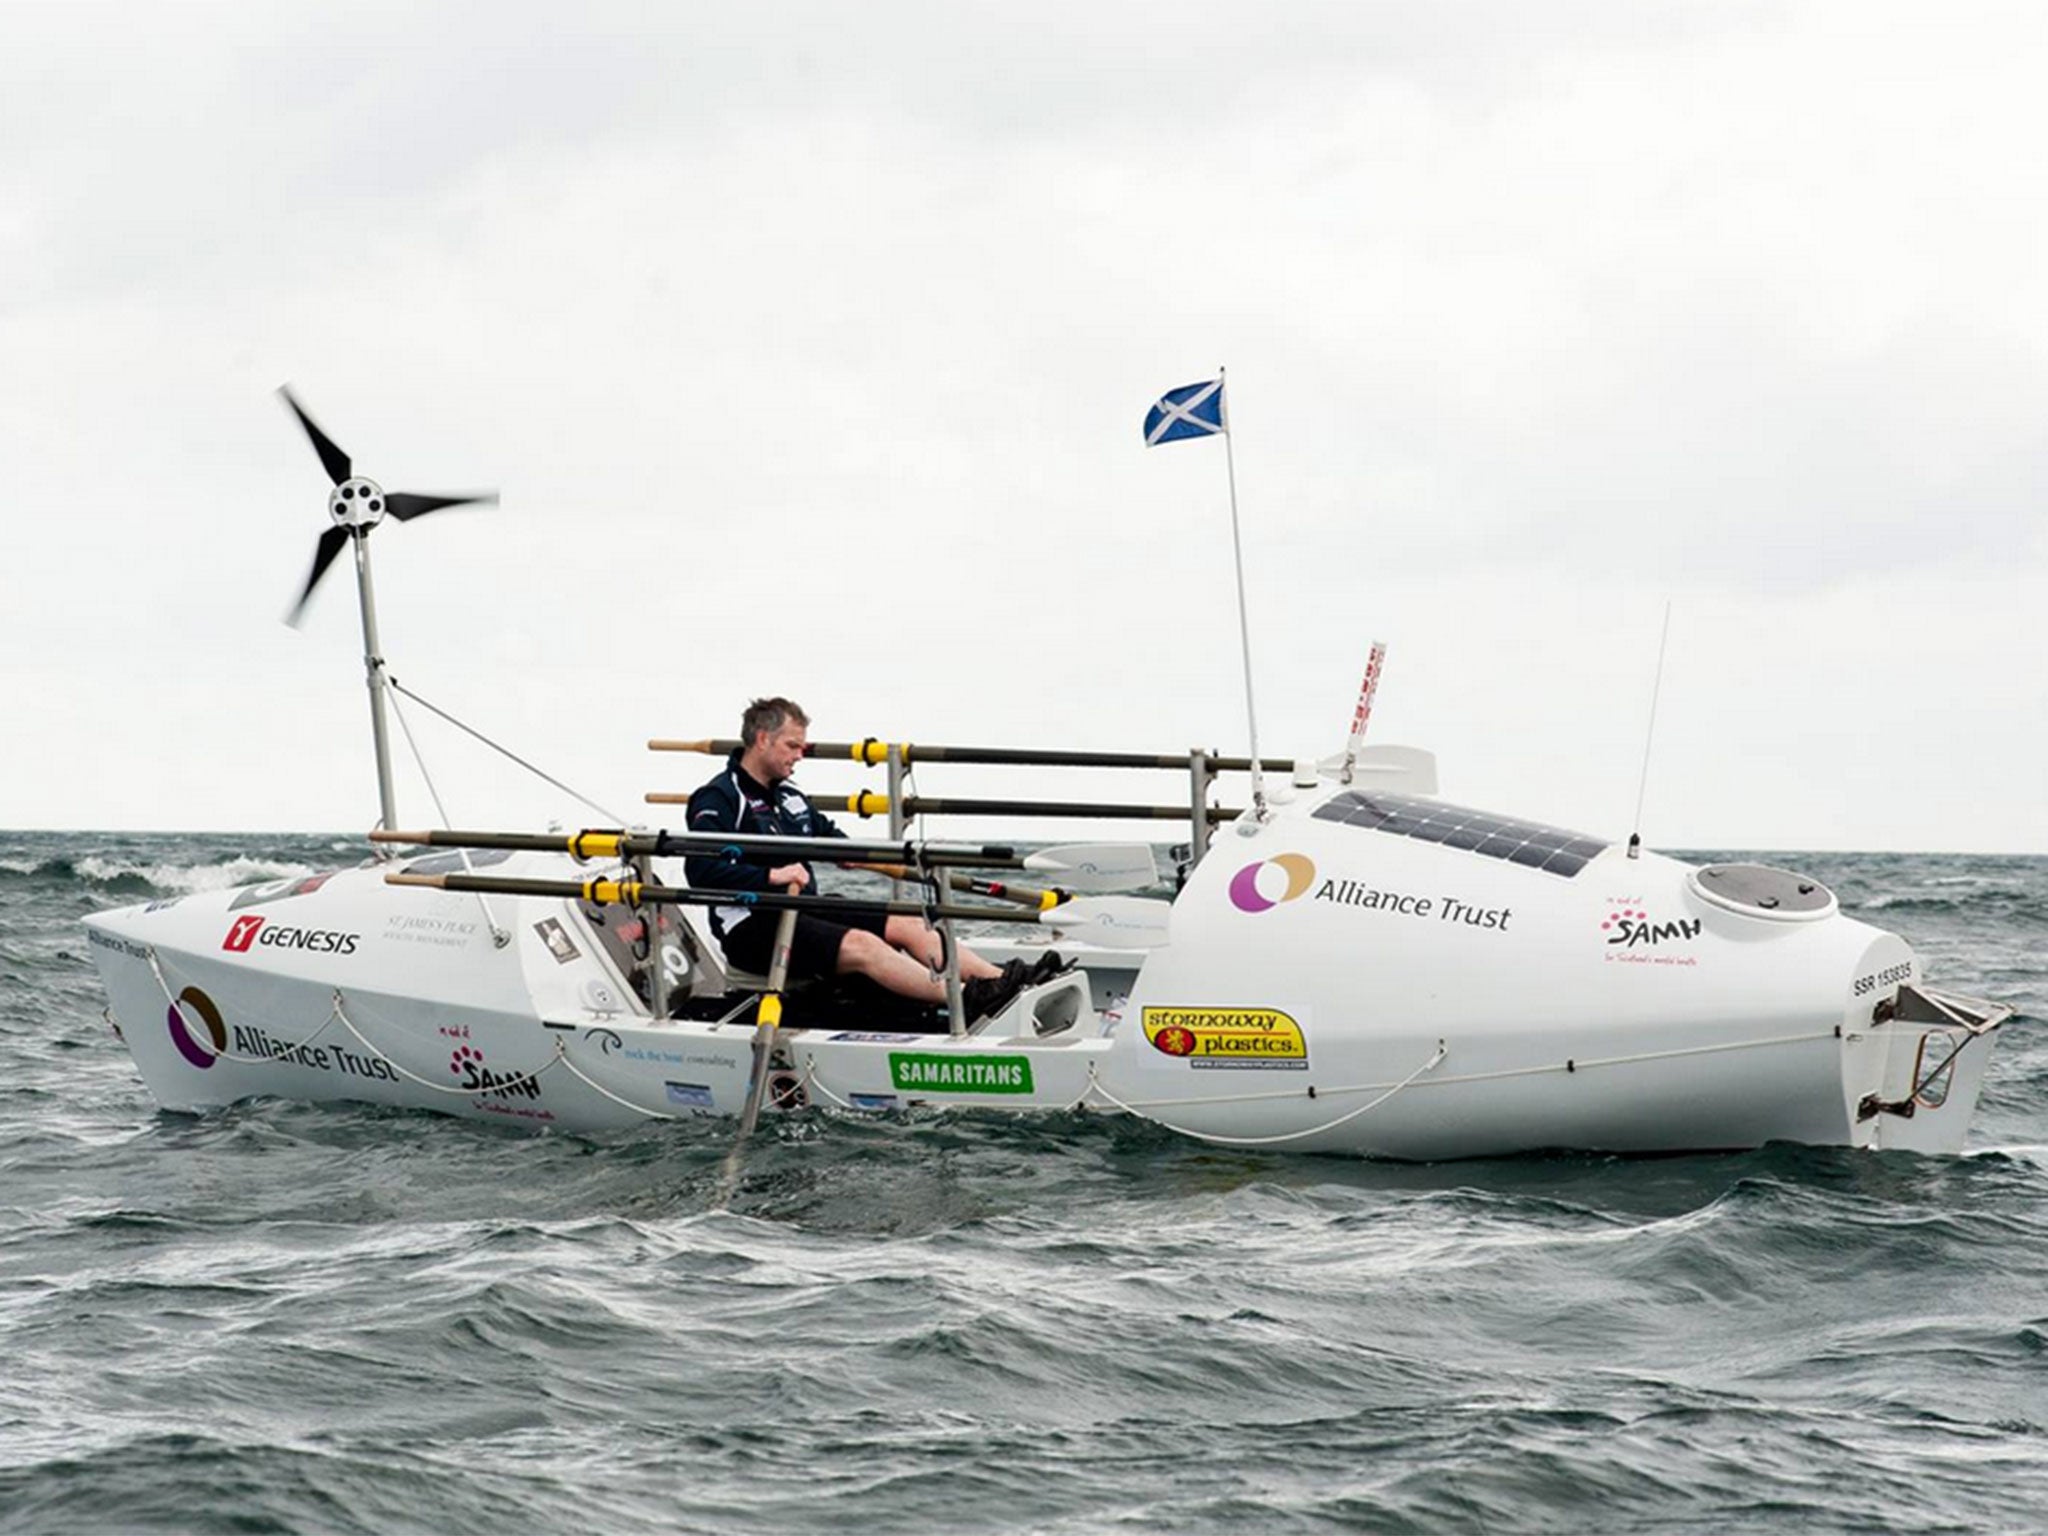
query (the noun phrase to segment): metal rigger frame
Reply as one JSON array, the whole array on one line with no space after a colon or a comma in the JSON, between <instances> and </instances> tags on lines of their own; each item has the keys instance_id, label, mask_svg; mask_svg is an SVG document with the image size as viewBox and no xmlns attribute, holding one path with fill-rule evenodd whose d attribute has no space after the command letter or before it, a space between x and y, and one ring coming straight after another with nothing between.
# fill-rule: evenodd
<instances>
[{"instance_id":1,"label":"metal rigger frame","mask_svg":"<svg viewBox=\"0 0 2048 1536\"><path fill-rule=\"evenodd\" d=\"M1183 754L921 745L869 737L856 742L815 742L806 753L813 760L847 759L866 767L882 767L886 776L884 793L863 790L847 796L806 795L829 812L886 817L891 842L906 839L911 822L926 816L1002 816L1186 822L1190 830L1183 875L1207 853L1216 826L1243 815L1243 809L1209 804L1219 773L1251 771L1253 758L1222 756L1212 749L1194 748ZM998 766L1186 771L1189 797L1184 806L1012 799L966 799L923 796L909 793L910 774L917 765L937 762ZM955 1034L965 1032L956 941L950 915L933 918L940 933L949 1010ZM742 747L738 739L657 740L649 740L649 750L724 756ZM686 794L653 792L646 801L656 805L688 803ZM1262 758L1258 765L1268 771L1287 772L1294 766L1287 760ZM650 962L650 986L661 985L657 958ZM891 889L900 900L905 886L899 877ZM644 855L637 869L648 878Z\"/></svg>"}]
</instances>

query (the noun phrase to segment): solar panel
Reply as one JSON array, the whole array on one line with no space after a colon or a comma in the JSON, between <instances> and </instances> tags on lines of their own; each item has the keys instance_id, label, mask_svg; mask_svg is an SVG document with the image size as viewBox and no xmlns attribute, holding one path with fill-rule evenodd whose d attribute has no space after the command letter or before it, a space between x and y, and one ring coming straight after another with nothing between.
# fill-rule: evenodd
<instances>
[{"instance_id":1,"label":"solar panel","mask_svg":"<svg viewBox=\"0 0 2048 1536\"><path fill-rule=\"evenodd\" d=\"M1336 822L1454 848L1571 878L1609 845L1585 834L1435 801L1384 792L1343 791L1312 813L1315 819Z\"/></svg>"}]
</instances>

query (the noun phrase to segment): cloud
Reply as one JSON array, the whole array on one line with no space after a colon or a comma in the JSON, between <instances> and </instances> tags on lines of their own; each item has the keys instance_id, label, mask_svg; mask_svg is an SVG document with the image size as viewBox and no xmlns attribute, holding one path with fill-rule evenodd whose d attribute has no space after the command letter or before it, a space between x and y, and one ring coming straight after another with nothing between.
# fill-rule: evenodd
<instances>
[{"instance_id":1,"label":"cloud","mask_svg":"<svg viewBox=\"0 0 2048 1536\"><path fill-rule=\"evenodd\" d=\"M251 6L10 8L0 132L33 149L1 167L0 492L29 509L4 641L51 670L42 705L78 755L133 759L200 720L231 751L360 734L347 583L331 579L299 636L276 630L323 524L324 476L269 391L288 378L361 468L394 489L504 488L504 507L380 530L374 548L393 664L451 707L471 698L531 747L574 717L578 768L635 795L645 735L713 729L745 692L786 687L864 731L1010 740L1026 727L1097 745L1240 745L1227 507L1215 445L1142 451L1137 422L1156 393L1228 363L1254 627L1275 744L1341 725L1368 638L1394 639L1400 684L1445 694L1388 708L1478 762L1490 728L1556 753L1546 778L1479 782L1579 809L1569 759L1627 783L1637 754L1613 697L1569 685L1619 644L1634 697L1662 607L1732 616L1837 669L1833 681L1745 656L1752 756L1828 727L1844 762L1870 714L1816 715L1809 698L1865 678L1870 658L1830 648L1820 613L1854 633L1941 636L1900 659L1924 694L2003 699L2004 730L2041 747L2040 668L2015 636L1983 655L1947 644L2048 574L2037 414L2048 320L2032 270L2046 214L2027 198L2047 30L2028 9L1969 4L1928 27L1911 7L1502 4L1137 11L1066 5L990 14L953 7L370 7L309 17ZM55 763L12 768L23 818L333 822L362 774L309 754L259 792L174 768L145 794ZM1829 811L1789 772L1748 781L1740 805L1803 804L1841 839L1890 844L1902 822L1877 784ZM1679 834L1738 837L1736 809L1703 771ZM1958 806L1938 839L1974 845L2033 823L2017 805L1981 834ZM1688 643L1739 652L1740 624Z\"/></svg>"}]
</instances>

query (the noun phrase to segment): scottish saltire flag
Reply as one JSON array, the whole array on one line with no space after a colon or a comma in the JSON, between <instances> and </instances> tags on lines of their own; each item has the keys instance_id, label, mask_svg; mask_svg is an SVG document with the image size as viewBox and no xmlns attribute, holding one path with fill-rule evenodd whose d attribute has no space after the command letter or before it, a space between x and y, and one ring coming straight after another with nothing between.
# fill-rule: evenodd
<instances>
[{"instance_id":1,"label":"scottish saltire flag","mask_svg":"<svg viewBox=\"0 0 2048 1536\"><path fill-rule=\"evenodd\" d=\"M1222 434L1227 431L1224 404L1223 378L1187 385L1168 391L1148 412L1144 426L1146 444L1150 446L1182 439Z\"/></svg>"}]
</instances>

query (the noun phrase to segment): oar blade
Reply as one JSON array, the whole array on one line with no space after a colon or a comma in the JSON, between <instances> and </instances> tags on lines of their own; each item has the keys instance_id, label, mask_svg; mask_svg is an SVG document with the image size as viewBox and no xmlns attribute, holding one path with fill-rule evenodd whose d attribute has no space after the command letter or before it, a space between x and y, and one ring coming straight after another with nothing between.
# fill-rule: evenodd
<instances>
[{"instance_id":1,"label":"oar blade","mask_svg":"<svg viewBox=\"0 0 2048 1536\"><path fill-rule=\"evenodd\" d=\"M1170 902L1128 897L1079 898L1062 904L1039 915L1040 924L1074 940L1090 942L1105 948L1133 950L1159 948L1169 941Z\"/></svg>"},{"instance_id":2,"label":"oar blade","mask_svg":"<svg viewBox=\"0 0 2048 1536\"><path fill-rule=\"evenodd\" d=\"M1053 884L1074 892L1104 892L1142 889L1158 883L1159 873L1153 847L1145 843L1112 844L1094 843L1051 847L1027 855L1023 862L1026 870L1047 875Z\"/></svg>"}]
</instances>

